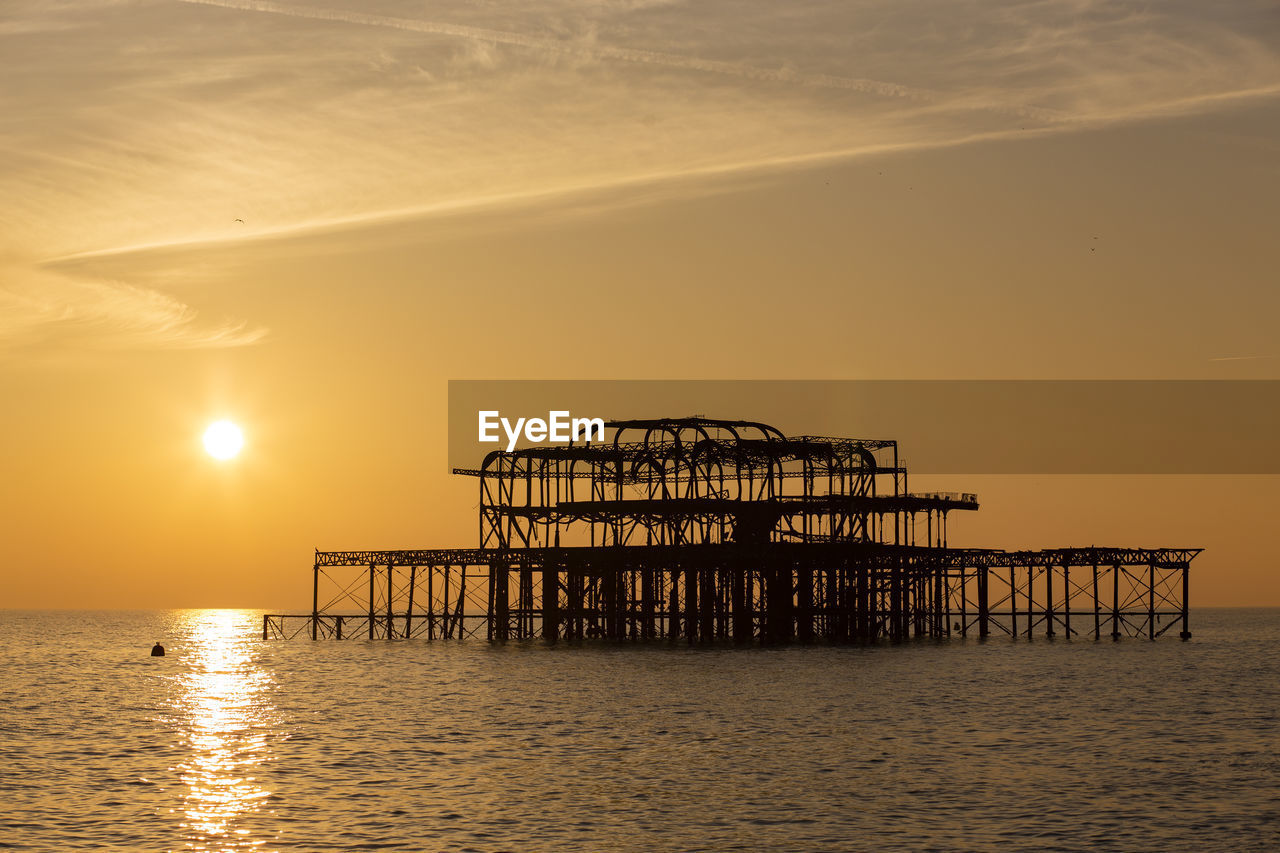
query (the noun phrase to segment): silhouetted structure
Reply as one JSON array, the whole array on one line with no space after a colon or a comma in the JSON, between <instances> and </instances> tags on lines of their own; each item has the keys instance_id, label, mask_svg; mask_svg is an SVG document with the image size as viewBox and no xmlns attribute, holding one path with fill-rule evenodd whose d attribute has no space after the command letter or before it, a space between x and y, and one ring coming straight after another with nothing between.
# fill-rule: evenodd
<instances>
[{"instance_id":1,"label":"silhouetted structure","mask_svg":"<svg viewBox=\"0 0 1280 853\"><path fill-rule=\"evenodd\" d=\"M949 548L947 542L948 515L979 508L973 493L910 492L896 442L785 435L764 423L687 418L609 422L605 442L491 452L479 469L454 469L479 481L479 549L316 552L312 614L264 616L263 637L457 638L482 633L491 640L580 638L835 642L969 635L1160 636L1175 627L1188 639L1188 566L1200 549L1081 548L1023 551ZM337 596L321 605L321 577L336 581ZM329 569L360 566L356 579L333 579ZM357 612L336 612L354 602Z\"/></svg>"}]
</instances>

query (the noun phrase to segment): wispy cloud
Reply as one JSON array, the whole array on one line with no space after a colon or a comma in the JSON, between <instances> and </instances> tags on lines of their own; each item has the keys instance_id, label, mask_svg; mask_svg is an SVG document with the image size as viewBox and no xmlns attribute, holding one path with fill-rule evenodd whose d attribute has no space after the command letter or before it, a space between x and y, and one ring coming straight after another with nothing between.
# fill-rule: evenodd
<instances>
[{"instance_id":1,"label":"wispy cloud","mask_svg":"<svg viewBox=\"0 0 1280 853\"><path fill-rule=\"evenodd\" d=\"M121 245L45 258L41 265L54 270L83 268L92 262L137 254L228 246L244 246L299 237L316 236L422 219L521 207L539 208L553 202L556 207L596 215L629 203L638 197L646 203L712 193L726 188L718 179L733 178L746 174L768 175L791 168L806 168L868 156L955 147L1037 135L1046 132L1017 130L987 132L930 141L876 144L800 154L715 163L696 167L639 173L624 173L575 182L566 180L528 190L490 195L474 195L437 202L354 213L330 218L309 219L246 231L223 231L211 236ZM614 195L614 191L625 191L626 195Z\"/></svg>"},{"instance_id":2,"label":"wispy cloud","mask_svg":"<svg viewBox=\"0 0 1280 853\"><path fill-rule=\"evenodd\" d=\"M0 279L9 282L0 287L0 349L18 350L45 343L53 335L63 344L86 349L185 349L235 347L256 343L265 336L267 330L240 322L205 322L190 306L163 292L122 282L81 279L46 271L10 267L0 269Z\"/></svg>"},{"instance_id":3,"label":"wispy cloud","mask_svg":"<svg viewBox=\"0 0 1280 853\"><path fill-rule=\"evenodd\" d=\"M1211 362L1244 361L1273 359L1277 357L1272 355L1253 355L1249 356L1215 357L1207 359Z\"/></svg>"},{"instance_id":4,"label":"wispy cloud","mask_svg":"<svg viewBox=\"0 0 1280 853\"><path fill-rule=\"evenodd\" d=\"M388 28L468 39L584 58L656 65L676 69L724 75L751 80L847 90L895 98L932 99L932 93L898 84L871 79L807 73L783 68L773 69L697 57L572 40L560 40L476 27L337 9L281 3L270 0L180 0L186 3L246 11L269 13L300 18Z\"/></svg>"},{"instance_id":5,"label":"wispy cloud","mask_svg":"<svg viewBox=\"0 0 1280 853\"><path fill-rule=\"evenodd\" d=\"M207 327L172 305L161 309L143 297L151 290L184 306L162 279L145 282L114 261L109 271L47 263L53 259L101 257L164 246L235 246L254 240L641 186L660 192L696 193L718 178L882 152L917 150L1102 127L1143 118L1201 113L1231 101L1280 94L1280 26L1250 3L1161 5L1093 0L874 0L868 3L646 2L434 4L426 21L420 4L391 0L358 9L271 0L187 0L182 4L111 0L88 7L15 0L0 21L6 87L0 91L0 256L34 259L7 268L5 288L16 288L30 322L0 324L0 334L79 323L52 306L86 300L77 317L114 317L129 303L157 329L152 344L182 339L216 345L257 339L245 329ZM100 286L55 285L56 298L32 303L46 275ZM199 309L196 290L182 296Z\"/></svg>"}]
</instances>

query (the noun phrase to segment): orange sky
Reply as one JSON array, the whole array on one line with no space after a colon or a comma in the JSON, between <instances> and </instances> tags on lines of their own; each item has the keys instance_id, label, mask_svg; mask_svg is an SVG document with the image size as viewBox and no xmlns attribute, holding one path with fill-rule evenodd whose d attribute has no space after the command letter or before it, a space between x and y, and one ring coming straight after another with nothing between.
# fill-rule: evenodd
<instances>
[{"instance_id":1,"label":"orange sky","mask_svg":"<svg viewBox=\"0 0 1280 853\"><path fill-rule=\"evenodd\" d=\"M1280 19L1264 4L986 3L750 4L655 2L416 4L119 2L7 4L0 17L0 395L0 577L5 607L303 606L312 549L474 544L474 482L444 476L445 389L448 378L1280 378L1275 272L1280 266ZM1279 477L937 478L936 487L979 492L984 510L954 519L951 544L1015 547L1103 544L1206 546L1195 572L1195 604L1280 604L1280 582L1268 535L1280 500ZM200 432L221 416L242 424L248 444L237 460L217 464L201 450Z\"/></svg>"}]
</instances>

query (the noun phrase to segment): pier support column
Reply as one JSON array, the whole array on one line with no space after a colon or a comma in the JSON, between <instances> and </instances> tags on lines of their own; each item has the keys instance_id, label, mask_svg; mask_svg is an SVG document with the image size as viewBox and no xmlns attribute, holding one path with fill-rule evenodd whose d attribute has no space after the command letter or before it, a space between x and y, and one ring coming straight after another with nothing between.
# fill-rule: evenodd
<instances>
[{"instance_id":1,"label":"pier support column","mask_svg":"<svg viewBox=\"0 0 1280 853\"><path fill-rule=\"evenodd\" d=\"M655 635L655 605L654 578L655 570L646 565L642 565L640 569L641 603L641 614L640 635L642 639L647 640L653 639Z\"/></svg>"},{"instance_id":2,"label":"pier support column","mask_svg":"<svg viewBox=\"0 0 1280 853\"><path fill-rule=\"evenodd\" d=\"M1071 613L1071 602L1072 594L1069 573L1070 566L1066 563L1062 565L1064 580L1064 598L1062 611L1064 632L1067 639L1071 639L1071 627L1070 623Z\"/></svg>"},{"instance_id":3,"label":"pier support column","mask_svg":"<svg viewBox=\"0 0 1280 853\"><path fill-rule=\"evenodd\" d=\"M534 576L532 566L525 562L518 567L514 626L509 620L508 635L510 639L513 630L516 639L531 639L534 635L535 606L534 601ZM566 612L561 615L565 626L562 632L567 638L569 629L567 620L571 620L572 602L571 597L566 606ZM507 585L509 595L510 577L508 574ZM507 618L511 618L510 605ZM568 588L568 579L566 575L566 588Z\"/></svg>"},{"instance_id":4,"label":"pier support column","mask_svg":"<svg viewBox=\"0 0 1280 853\"><path fill-rule=\"evenodd\" d=\"M1098 577L1098 566L1096 562L1092 564L1092 586L1094 621L1094 634L1095 640L1100 638L1100 628L1101 624L1100 613L1100 603Z\"/></svg>"},{"instance_id":5,"label":"pier support column","mask_svg":"<svg viewBox=\"0 0 1280 853\"><path fill-rule=\"evenodd\" d=\"M387 568L386 615L386 631L385 638L389 640L394 638L393 611L393 606L394 590L393 583L394 571L393 564L388 561Z\"/></svg>"},{"instance_id":6,"label":"pier support column","mask_svg":"<svg viewBox=\"0 0 1280 853\"><path fill-rule=\"evenodd\" d=\"M865 561L859 561L854 567L854 586L853 605L855 626L854 631L857 641L868 642L875 640L878 631L873 610L874 595L871 589L871 566ZM847 587L842 583L841 595L843 599L848 596ZM842 622L846 636L848 632L847 621L842 614ZM843 580L846 584L848 580L847 574ZM848 613L847 607L841 614Z\"/></svg>"},{"instance_id":7,"label":"pier support column","mask_svg":"<svg viewBox=\"0 0 1280 853\"><path fill-rule=\"evenodd\" d=\"M1034 564L1028 564L1027 569L1026 602L1027 630L1027 636L1029 640L1033 637L1034 609Z\"/></svg>"},{"instance_id":8,"label":"pier support column","mask_svg":"<svg viewBox=\"0 0 1280 853\"><path fill-rule=\"evenodd\" d=\"M565 592L565 602L560 614L561 624L561 635L563 639L580 639L580 621L582 590L581 577L566 563L563 581ZM520 594L517 605L516 628L515 637L521 639L532 636L532 626L528 624L524 615L526 611L532 613L532 604L526 607L524 600L524 572L531 570L526 566L520 566Z\"/></svg>"},{"instance_id":9,"label":"pier support column","mask_svg":"<svg viewBox=\"0 0 1280 853\"><path fill-rule=\"evenodd\" d=\"M375 586L376 564L372 562L369 565L368 604L368 639L373 640L375 637Z\"/></svg>"},{"instance_id":10,"label":"pier support column","mask_svg":"<svg viewBox=\"0 0 1280 853\"><path fill-rule=\"evenodd\" d=\"M627 574L623 566L618 566L614 571L611 579L613 587L613 592L611 598L613 626L613 639L620 640L628 637L629 587Z\"/></svg>"},{"instance_id":11,"label":"pier support column","mask_svg":"<svg viewBox=\"0 0 1280 853\"><path fill-rule=\"evenodd\" d=\"M670 640L674 640L678 638L681 632L679 590L680 574L678 570L670 570L669 600L667 604L667 616L665 630L665 637Z\"/></svg>"},{"instance_id":12,"label":"pier support column","mask_svg":"<svg viewBox=\"0 0 1280 853\"><path fill-rule=\"evenodd\" d=\"M572 579L568 587L567 602L568 614L562 614L562 619L567 615L567 622L565 626L564 636L580 640L584 638L587 630L586 619L586 605L587 587L585 574L566 565L566 580Z\"/></svg>"},{"instance_id":13,"label":"pier support column","mask_svg":"<svg viewBox=\"0 0 1280 853\"><path fill-rule=\"evenodd\" d=\"M488 567L487 578L486 619L486 641L492 642L495 638L495 597L496 575L494 564L490 563Z\"/></svg>"},{"instance_id":14,"label":"pier support column","mask_svg":"<svg viewBox=\"0 0 1280 853\"><path fill-rule=\"evenodd\" d=\"M1180 639L1185 641L1190 639L1192 635L1189 629L1189 563L1183 562L1181 566L1182 596L1181 605L1181 613L1182 629L1179 635Z\"/></svg>"},{"instance_id":15,"label":"pier support column","mask_svg":"<svg viewBox=\"0 0 1280 853\"><path fill-rule=\"evenodd\" d=\"M988 590L989 570L985 565L978 568L977 579L979 633L979 637L985 640L989 635L989 594Z\"/></svg>"},{"instance_id":16,"label":"pier support column","mask_svg":"<svg viewBox=\"0 0 1280 853\"><path fill-rule=\"evenodd\" d=\"M1016 639L1018 635L1017 624L1017 609L1015 580L1016 574L1016 567L1010 565L1009 574L1009 591L1010 627L1011 638Z\"/></svg>"},{"instance_id":17,"label":"pier support column","mask_svg":"<svg viewBox=\"0 0 1280 853\"><path fill-rule=\"evenodd\" d=\"M812 643L814 635L814 571L810 568L801 568L796 571L798 606L797 614L798 632L798 638L803 643Z\"/></svg>"},{"instance_id":18,"label":"pier support column","mask_svg":"<svg viewBox=\"0 0 1280 853\"><path fill-rule=\"evenodd\" d=\"M951 625L949 613L949 585L944 575L944 569L939 561L931 561L933 576L933 634L935 638L951 635Z\"/></svg>"},{"instance_id":19,"label":"pier support column","mask_svg":"<svg viewBox=\"0 0 1280 853\"><path fill-rule=\"evenodd\" d=\"M509 566L505 564L499 565L491 562L490 568L492 595L490 625L490 637L501 642L508 641L510 634Z\"/></svg>"},{"instance_id":20,"label":"pier support column","mask_svg":"<svg viewBox=\"0 0 1280 853\"><path fill-rule=\"evenodd\" d=\"M747 604L748 595L747 586L747 570L736 566L731 570L731 602L733 629L733 638L736 643L749 643L752 639L752 623L750 610Z\"/></svg>"},{"instance_id":21,"label":"pier support column","mask_svg":"<svg viewBox=\"0 0 1280 853\"><path fill-rule=\"evenodd\" d=\"M437 568L433 565L427 567L428 571L427 578L427 627L429 640L434 640L436 627L434 595L434 578Z\"/></svg>"},{"instance_id":22,"label":"pier support column","mask_svg":"<svg viewBox=\"0 0 1280 853\"><path fill-rule=\"evenodd\" d=\"M889 628L889 637L891 641L899 641L903 639L904 629L902 582L902 568L900 558L894 558L891 569L890 579L888 624Z\"/></svg>"},{"instance_id":23,"label":"pier support column","mask_svg":"<svg viewBox=\"0 0 1280 853\"><path fill-rule=\"evenodd\" d=\"M544 640L551 642L556 642L559 636L560 617L557 574L559 569L552 559L548 558L542 568L542 594L543 616L542 635Z\"/></svg>"},{"instance_id":24,"label":"pier support column","mask_svg":"<svg viewBox=\"0 0 1280 853\"><path fill-rule=\"evenodd\" d=\"M705 567L700 571L699 624L699 638L701 642L712 642L715 637L715 607L717 599L716 590L716 575L719 569L712 567Z\"/></svg>"},{"instance_id":25,"label":"pier support column","mask_svg":"<svg viewBox=\"0 0 1280 853\"><path fill-rule=\"evenodd\" d=\"M1149 564L1148 608L1148 636L1150 640L1154 640L1156 635L1155 605L1156 569L1154 562Z\"/></svg>"},{"instance_id":26,"label":"pier support column","mask_svg":"<svg viewBox=\"0 0 1280 853\"><path fill-rule=\"evenodd\" d=\"M318 608L318 584L319 566L318 562L313 565L313 605L311 631L311 637L313 641L317 640L318 634L319 611ZM266 639L266 629L264 620L264 639Z\"/></svg>"},{"instance_id":27,"label":"pier support column","mask_svg":"<svg viewBox=\"0 0 1280 853\"><path fill-rule=\"evenodd\" d=\"M404 637L407 639L412 637L412 617L414 601L417 565L410 566L410 572L407 595Z\"/></svg>"},{"instance_id":28,"label":"pier support column","mask_svg":"<svg viewBox=\"0 0 1280 853\"><path fill-rule=\"evenodd\" d=\"M1052 564L1046 563L1044 567L1045 571L1045 592L1046 596L1044 613L1046 624L1046 637L1051 638L1055 636L1054 626L1055 616L1053 596L1053 572L1054 568Z\"/></svg>"},{"instance_id":29,"label":"pier support column","mask_svg":"<svg viewBox=\"0 0 1280 853\"><path fill-rule=\"evenodd\" d=\"M791 567L776 560L766 571L766 611L765 616L766 636L769 641L775 643L789 642L793 637L792 576Z\"/></svg>"},{"instance_id":30,"label":"pier support column","mask_svg":"<svg viewBox=\"0 0 1280 853\"><path fill-rule=\"evenodd\" d=\"M699 588L699 572L695 567L689 566L684 569L684 629L685 637L690 644L696 641L698 635L697 631Z\"/></svg>"},{"instance_id":31,"label":"pier support column","mask_svg":"<svg viewBox=\"0 0 1280 853\"><path fill-rule=\"evenodd\" d=\"M848 639L847 616L847 596L844 592L847 582L846 570L842 567L832 566L825 570L825 633L830 641L841 642Z\"/></svg>"},{"instance_id":32,"label":"pier support column","mask_svg":"<svg viewBox=\"0 0 1280 853\"><path fill-rule=\"evenodd\" d=\"M1113 574L1113 602L1111 619L1112 627L1111 637L1113 641L1117 641L1121 638L1120 625L1119 594L1119 577L1121 570L1120 564L1116 563L1112 568Z\"/></svg>"},{"instance_id":33,"label":"pier support column","mask_svg":"<svg viewBox=\"0 0 1280 853\"><path fill-rule=\"evenodd\" d=\"M605 574L600 579L600 594L602 599L603 621L602 635L607 638L615 640L620 634L616 616L617 612L617 593L618 587L616 575L609 573L607 569Z\"/></svg>"}]
</instances>

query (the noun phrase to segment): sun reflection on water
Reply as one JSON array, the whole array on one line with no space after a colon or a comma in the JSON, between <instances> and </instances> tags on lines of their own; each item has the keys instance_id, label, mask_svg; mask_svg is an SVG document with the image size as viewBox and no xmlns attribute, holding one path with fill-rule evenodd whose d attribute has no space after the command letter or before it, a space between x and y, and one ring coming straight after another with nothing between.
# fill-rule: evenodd
<instances>
[{"instance_id":1,"label":"sun reflection on water","mask_svg":"<svg viewBox=\"0 0 1280 853\"><path fill-rule=\"evenodd\" d=\"M273 711L266 698L271 675L255 661L252 635L246 629L247 613L210 610L187 613L188 644L184 658L188 671L181 683L176 704L185 720L188 754L177 770L185 787L183 832L187 850L216 851L259 849L264 841L243 825L271 794L256 781L253 774L270 758L270 734Z\"/></svg>"}]
</instances>

